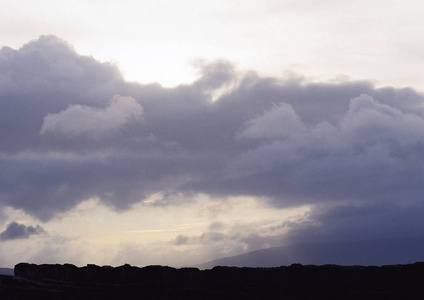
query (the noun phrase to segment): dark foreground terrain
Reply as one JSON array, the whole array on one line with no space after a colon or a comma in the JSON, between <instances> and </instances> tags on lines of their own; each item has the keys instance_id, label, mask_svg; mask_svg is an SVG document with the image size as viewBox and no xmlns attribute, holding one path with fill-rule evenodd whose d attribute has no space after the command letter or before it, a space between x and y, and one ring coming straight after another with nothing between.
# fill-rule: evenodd
<instances>
[{"instance_id":1,"label":"dark foreground terrain","mask_svg":"<svg viewBox=\"0 0 424 300\"><path fill-rule=\"evenodd\" d=\"M152 266L141 268L128 265L116 267L89 265L79 268L73 265L39 265L20 263L14 268L15 276L0 275L0 299L145 299L424 299L424 262L405 265L392 265L379 267L323 265L319 266L298 264L273 268L252 268L218 267L208 270L201 270L194 268L175 269L170 267Z\"/></svg>"}]
</instances>

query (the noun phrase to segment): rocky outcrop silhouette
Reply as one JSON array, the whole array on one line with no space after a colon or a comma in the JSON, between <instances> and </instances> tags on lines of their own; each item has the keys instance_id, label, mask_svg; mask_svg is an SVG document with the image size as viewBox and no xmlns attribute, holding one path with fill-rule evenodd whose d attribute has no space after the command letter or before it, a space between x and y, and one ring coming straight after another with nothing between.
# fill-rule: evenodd
<instances>
[{"instance_id":1,"label":"rocky outcrop silhouette","mask_svg":"<svg viewBox=\"0 0 424 300\"><path fill-rule=\"evenodd\" d=\"M15 277L6 276L0 277L0 299L134 299L135 294L138 298L155 299L397 299L424 298L424 262L405 265L371 266L305 265L297 264L272 268L215 267L207 270L200 270L196 268L183 268L179 269L161 266L134 267L127 264L117 267L90 265L80 268L70 264L40 265L21 263L15 266Z\"/></svg>"}]
</instances>

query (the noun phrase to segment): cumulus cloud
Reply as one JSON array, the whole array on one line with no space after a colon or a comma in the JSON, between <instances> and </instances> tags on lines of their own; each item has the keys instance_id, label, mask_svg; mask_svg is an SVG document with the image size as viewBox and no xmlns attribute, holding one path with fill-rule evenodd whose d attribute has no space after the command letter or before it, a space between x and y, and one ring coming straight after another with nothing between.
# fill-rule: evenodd
<instances>
[{"instance_id":1,"label":"cumulus cloud","mask_svg":"<svg viewBox=\"0 0 424 300\"><path fill-rule=\"evenodd\" d=\"M424 141L424 122L421 109L414 113L406 113L397 108L377 102L372 96L361 95L350 100L347 112L341 116L335 125L325 121L307 127L300 132L292 131L283 138L277 136L273 139L263 142L243 153L229 164L230 180L240 183L244 181L246 186L253 186L254 191L261 191L264 187L269 190L261 192L273 197L278 197L279 204L304 202L317 203L324 201L390 201L415 198L420 187L414 179L424 175L424 165L420 162L422 157L421 149ZM411 178L407 182L404 178Z\"/></svg>"},{"instance_id":2,"label":"cumulus cloud","mask_svg":"<svg viewBox=\"0 0 424 300\"><path fill-rule=\"evenodd\" d=\"M11 222L4 231L0 233L0 240L3 241L19 239L25 239L30 237L34 235L38 235L46 233L45 232L45 231L40 225L32 226L27 226L23 224L20 224L16 222Z\"/></svg>"},{"instance_id":3,"label":"cumulus cloud","mask_svg":"<svg viewBox=\"0 0 424 300\"><path fill-rule=\"evenodd\" d=\"M379 103L371 97L367 95L362 95L351 100L348 112L341 122L341 128L344 133L349 136L352 141L362 141L363 145L388 144L387 147L396 147L406 148L419 143L423 141L424 120L421 114L405 113L395 107Z\"/></svg>"},{"instance_id":4,"label":"cumulus cloud","mask_svg":"<svg viewBox=\"0 0 424 300\"><path fill-rule=\"evenodd\" d=\"M131 97L126 97L115 95L112 99L110 103L106 108L102 109L95 108L83 105L72 105L56 114L49 114L45 117L39 134L56 134L73 137L81 135L87 135L93 138L100 138L106 135L115 133L128 122L141 116L143 111L141 105L137 103L135 99Z\"/></svg>"},{"instance_id":5,"label":"cumulus cloud","mask_svg":"<svg viewBox=\"0 0 424 300\"><path fill-rule=\"evenodd\" d=\"M280 138L284 138L298 134L304 131L305 127L300 118L293 109L292 106L286 103L281 103L275 106L269 111L257 117L246 122L245 127L239 135L240 138L249 138L254 139L265 138L269 139Z\"/></svg>"},{"instance_id":6,"label":"cumulus cloud","mask_svg":"<svg viewBox=\"0 0 424 300\"><path fill-rule=\"evenodd\" d=\"M376 207L378 217L384 215L384 208L404 203L411 210L422 211L421 203L424 190L424 96L411 89L375 88L369 82L317 83L261 77L253 72L241 73L229 62L202 62L200 66L201 78L191 84L168 88L155 84L144 85L125 82L115 67L78 54L68 45L56 37L42 37L16 50L4 47L0 52L0 169L0 204L22 210L42 220L48 220L90 198L97 198L103 203L118 210L129 209L133 203L149 203L153 195L162 195L157 204L179 203L198 194L205 194L215 198L244 195L257 197L269 205L281 208L308 204L317 207L362 207L352 224L361 220L361 215ZM314 224L329 224L321 214L313 214ZM175 243L182 244L191 241L182 236ZM393 210L393 219L403 210ZM211 102L211 94L217 96Z\"/></svg>"}]
</instances>

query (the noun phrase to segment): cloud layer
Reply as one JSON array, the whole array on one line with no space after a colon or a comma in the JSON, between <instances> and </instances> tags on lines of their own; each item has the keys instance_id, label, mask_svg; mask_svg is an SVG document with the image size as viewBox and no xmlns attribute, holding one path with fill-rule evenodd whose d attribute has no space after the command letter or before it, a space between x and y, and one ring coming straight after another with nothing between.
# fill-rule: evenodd
<instances>
[{"instance_id":1,"label":"cloud layer","mask_svg":"<svg viewBox=\"0 0 424 300\"><path fill-rule=\"evenodd\" d=\"M278 208L293 207L307 204L317 206L309 218L322 229L339 226L339 222L328 226L342 210L352 212L351 223L345 227L344 232L350 231L373 211L375 220L381 220L381 231L388 233L384 228L390 218L400 218L406 212L422 211L424 164L424 96L411 89L375 88L368 82L322 83L309 83L300 78L284 80L260 77L253 72L239 73L231 63L223 61L200 64L201 77L193 83L172 88L164 88L157 84L143 85L125 82L116 67L76 53L67 43L53 36L43 36L17 50L3 48L0 52L0 183L0 205L20 209L42 220L47 220L74 207L79 203L93 197L118 210L128 209L134 203L149 202L151 195L162 195L154 204L161 205L183 201L200 193L223 198L231 196L254 196ZM417 214L411 214L410 226L401 232L412 232L414 226L419 223ZM305 236L311 227L298 227L292 231ZM183 244L189 240L182 235L175 243ZM416 228L415 234L424 234Z\"/></svg>"}]
</instances>

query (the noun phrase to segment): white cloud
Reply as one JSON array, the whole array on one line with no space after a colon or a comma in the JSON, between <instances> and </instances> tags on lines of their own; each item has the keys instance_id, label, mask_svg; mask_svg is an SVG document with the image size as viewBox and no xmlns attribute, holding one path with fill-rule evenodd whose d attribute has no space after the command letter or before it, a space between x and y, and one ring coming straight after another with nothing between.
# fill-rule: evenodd
<instances>
[{"instance_id":1,"label":"white cloud","mask_svg":"<svg viewBox=\"0 0 424 300\"><path fill-rule=\"evenodd\" d=\"M248 165L252 173L262 170L274 168L278 165L296 164L303 165L302 161L306 160L325 163L328 157L333 156L333 160L343 158L344 163L354 160L361 164L362 159L366 158L360 154L367 154L371 155L377 150L380 154L379 161L387 155L386 159L393 159L396 152L411 154L408 149L424 142L424 118L417 114L411 114L405 113L398 109L378 102L368 95L361 95L350 100L349 109L337 125L333 125L325 121L306 128L299 117L293 109L286 105L281 105L255 119L248 121L246 127L239 137L250 138L259 138L264 137L268 138L268 142L259 144L257 148L243 154L229 166L231 170L237 169L246 171ZM282 137L291 138L287 141L281 140ZM288 124L285 129L283 124ZM339 166L343 162L339 160Z\"/></svg>"},{"instance_id":2,"label":"white cloud","mask_svg":"<svg viewBox=\"0 0 424 300\"><path fill-rule=\"evenodd\" d=\"M101 109L84 105L72 105L56 114L50 114L45 117L40 131L40 135L55 134L63 135L67 137L73 137L82 135L86 135L92 138L97 139L115 133L127 123L142 116L143 112L142 106L132 97L127 97L115 95L112 99L108 107Z\"/></svg>"},{"instance_id":3,"label":"white cloud","mask_svg":"<svg viewBox=\"0 0 424 300\"><path fill-rule=\"evenodd\" d=\"M412 146L417 143L424 141L424 121L423 117L417 114L405 113L398 109L378 102L368 95L362 95L351 100L348 112L341 122L340 129L345 136L349 136L351 143L359 143L364 145L381 144L381 143L390 144L389 146L398 146L403 147Z\"/></svg>"},{"instance_id":4,"label":"white cloud","mask_svg":"<svg viewBox=\"0 0 424 300\"><path fill-rule=\"evenodd\" d=\"M240 138L250 138L254 139L261 138L266 138L270 139L275 138L285 138L300 133L306 129L300 118L296 113L291 105L286 103L280 103L279 105L275 105L271 110L266 112L260 116L250 120L246 123L245 128L238 136Z\"/></svg>"}]
</instances>

